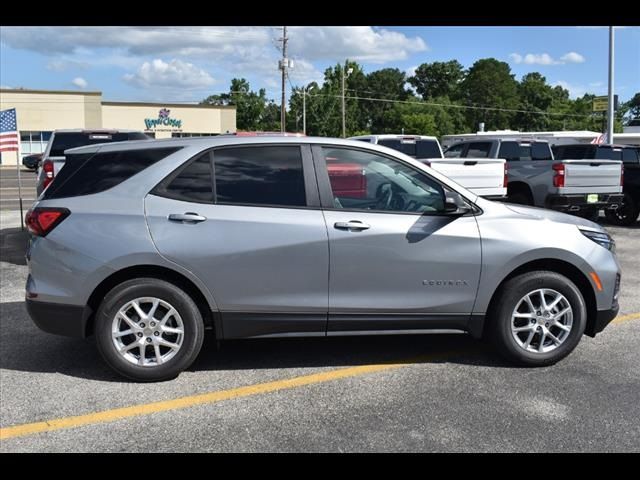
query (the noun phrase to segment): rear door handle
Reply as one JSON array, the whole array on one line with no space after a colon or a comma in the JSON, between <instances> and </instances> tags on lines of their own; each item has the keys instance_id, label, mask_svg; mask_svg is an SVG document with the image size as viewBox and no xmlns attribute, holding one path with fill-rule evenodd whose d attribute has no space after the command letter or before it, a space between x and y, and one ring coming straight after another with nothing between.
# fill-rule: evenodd
<instances>
[{"instance_id":1,"label":"rear door handle","mask_svg":"<svg viewBox=\"0 0 640 480\"><path fill-rule=\"evenodd\" d=\"M205 217L193 212L187 212L183 214L171 214L168 216L168 220L177 222L190 223L198 223L206 220L206 217Z\"/></svg>"},{"instance_id":2,"label":"rear door handle","mask_svg":"<svg viewBox=\"0 0 640 480\"><path fill-rule=\"evenodd\" d=\"M365 230L370 228L370 225L360 221L356 220L345 222L337 222L334 224L334 228L343 230L356 231L360 231Z\"/></svg>"}]
</instances>

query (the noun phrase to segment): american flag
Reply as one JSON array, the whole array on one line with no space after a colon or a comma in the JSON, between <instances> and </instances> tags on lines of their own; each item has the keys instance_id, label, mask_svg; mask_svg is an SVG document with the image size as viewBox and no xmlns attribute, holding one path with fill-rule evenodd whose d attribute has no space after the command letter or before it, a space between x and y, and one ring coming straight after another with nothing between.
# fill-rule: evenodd
<instances>
[{"instance_id":1,"label":"american flag","mask_svg":"<svg viewBox=\"0 0 640 480\"><path fill-rule=\"evenodd\" d=\"M18 151L18 138L16 114L16 109L10 109L8 110L0 111L0 152L11 151Z\"/></svg>"},{"instance_id":2,"label":"american flag","mask_svg":"<svg viewBox=\"0 0 640 480\"><path fill-rule=\"evenodd\" d=\"M604 133L593 139L590 143L593 144L602 144L607 142L607 133Z\"/></svg>"}]
</instances>

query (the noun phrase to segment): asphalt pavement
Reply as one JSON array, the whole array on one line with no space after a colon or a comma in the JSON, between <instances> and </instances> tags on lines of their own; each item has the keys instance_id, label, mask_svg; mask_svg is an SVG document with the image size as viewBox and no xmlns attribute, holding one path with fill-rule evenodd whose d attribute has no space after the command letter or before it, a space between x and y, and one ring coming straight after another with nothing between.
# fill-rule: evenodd
<instances>
[{"instance_id":1,"label":"asphalt pavement","mask_svg":"<svg viewBox=\"0 0 640 480\"><path fill-rule=\"evenodd\" d=\"M607 227L616 240L623 272L620 318L594 339L585 336L573 354L553 367L532 369L511 367L482 344L465 335L442 335L260 340L224 342L219 347L210 335L197 362L175 380L151 385L123 381L103 364L92 339L80 340L49 335L38 330L27 316L23 300L26 269L23 255L27 236L5 218L0 237L1 276L0 283L0 437L0 452L256 452L362 452L371 451L466 452L581 452L640 451L640 254L640 223L630 228Z\"/></svg>"}]
</instances>

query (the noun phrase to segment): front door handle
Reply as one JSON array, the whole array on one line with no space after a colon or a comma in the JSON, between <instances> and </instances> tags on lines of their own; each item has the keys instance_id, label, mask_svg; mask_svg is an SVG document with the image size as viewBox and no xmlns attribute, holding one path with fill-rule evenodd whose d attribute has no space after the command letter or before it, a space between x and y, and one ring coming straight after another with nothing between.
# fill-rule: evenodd
<instances>
[{"instance_id":1,"label":"front door handle","mask_svg":"<svg viewBox=\"0 0 640 480\"><path fill-rule=\"evenodd\" d=\"M370 225L360 221L356 220L345 222L336 222L333 226L337 229L353 231L360 231L365 230L370 228Z\"/></svg>"},{"instance_id":2,"label":"front door handle","mask_svg":"<svg viewBox=\"0 0 640 480\"><path fill-rule=\"evenodd\" d=\"M187 212L183 214L171 214L168 216L168 220L177 222L190 223L197 223L205 221L207 217L205 217L193 212Z\"/></svg>"}]
</instances>

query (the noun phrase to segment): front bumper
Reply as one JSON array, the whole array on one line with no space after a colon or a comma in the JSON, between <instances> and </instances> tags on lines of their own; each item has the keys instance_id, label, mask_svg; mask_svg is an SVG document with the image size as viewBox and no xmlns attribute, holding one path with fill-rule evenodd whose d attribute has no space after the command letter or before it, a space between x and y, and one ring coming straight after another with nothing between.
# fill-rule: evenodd
<instances>
[{"instance_id":1,"label":"front bumper","mask_svg":"<svg viewBox=\"0 0 640 480\"><path fill-rule=\"evenodd\" d=\"M544 207L565 212L573 212L582 211L595 208L600 209L616 209L621 205L623 198L623 193L598 193L598 202L587 202L588 194L584 194L548 195Z\"/></svg>"},{"instance_id":2,"label":"front bumper","mask_svg":"<svg viewBox=\"0 0 640 480\"><path fill-rule=\"evenodd\" d=\"M76 337L83 338L87 336L87 322L91 312L89 307L70 305L36 301L31 299L26 299L26 307L29 314L34 323L42 330L48 333L71 337Z\"/></svg>"}]
</instances>

